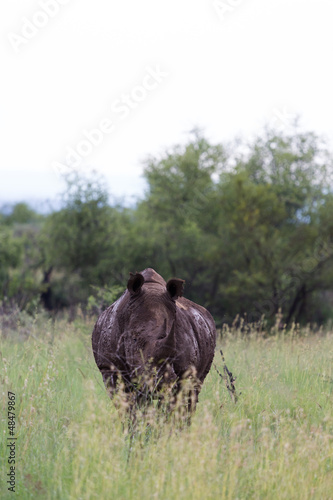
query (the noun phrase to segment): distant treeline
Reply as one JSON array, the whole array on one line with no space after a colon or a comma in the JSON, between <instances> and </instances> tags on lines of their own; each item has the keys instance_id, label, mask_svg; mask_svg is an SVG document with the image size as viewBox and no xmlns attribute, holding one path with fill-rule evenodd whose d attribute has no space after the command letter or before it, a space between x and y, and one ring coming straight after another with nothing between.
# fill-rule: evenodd
<instances>
[{"instance_id":1,"label":"distant treeline","mask_svg":"<svg viewBox=\"0 0 333 500\"><path fill-rule=\"evenodd\" d=\"M333 317L333 196L332 157L325 142L314 134L296 132L289 134L268 130L249 144L239 141L229 145L211 144L196 130L186 145L176 146L158 158L152 157L145 162L144 175L148 188L132 209L118 203L111 203L104 181L95 175L85 177L74 171L67 175L67 188L62 197L62 208L46 216L37 213L22 202L0 212L0 300L3 308L16 305L30 312L41 306L53 312L80 305L85 310L99 310L114 300L124 290L129 273L152 267L166 279L175 276L186 280L185 296L209 308L218 323L231 322L238 313L252 323L265 315L270 321L281 308L284 322L325 322Z\"/></svg>"}]
</instances>

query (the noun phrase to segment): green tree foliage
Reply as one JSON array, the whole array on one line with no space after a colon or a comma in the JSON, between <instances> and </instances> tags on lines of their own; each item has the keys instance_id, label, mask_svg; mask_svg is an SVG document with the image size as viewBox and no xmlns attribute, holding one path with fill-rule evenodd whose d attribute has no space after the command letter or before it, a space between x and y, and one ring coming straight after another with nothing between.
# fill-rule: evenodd
<instances>
[{"instance_id":1,"label":"green tree foliage","mask_svg":"<svg viewBox=\"0 0 333 500\"><path fill-rule=\"evenodd\" d=\"M307 303L314 291L326 288L328 281L318 278L322 271L327 272L332 265L333 246L332 233L328 232L319 222L319 212L327 213L330 196L324 189L325 175L331 167L328 156L324 159L329 163L323 163L319 140L312 134L301 134L288 137L278 137L270 132L265 140L261 139L252 145L249 157L238 160L235 168L230 174L222 175L219 185L220 211L222 227L227 233L226 252L232 256L232 270L223 286L222 297L238 305L238 311L251 313L253 319L261 313L271 315L277 312L280 307L285 311L287 321L299 316L302 311L305 318ZM317 248L325 243L327 244L325 259L318 255ZM229 310L236 312L230 304Z\"/></svg>"},{"instance_id":2,"label":"green tree foliage","mask_svg":"<svg viewBox=\"0 0 333 500\"><path fill-rule=\"evenodd\" d=\"M10 208L9 214L7 209L2 215L0 222L0 301L13 305L15 302L20 308L31 310L35 308L38 302L41 289L41 272L40 268L42 260L39 244L38 237L41 225L44 217L37 213L24 203L19 203Z\"/></svg>"},{"instance_id":3,"label":"green tree foliage","mask_svg":"<svg viewBox=\"0 0 333 500\"><path fill-rule=\"evenodd\" d=\"M35 223L42 220L42 216L35 211L29 207L29 205L23 202L15 204L11 209L9 214L4 217L4 222L8 225L22 224Z\"/></svg>"},{"instance_id":4,"label":"green tree foliage","mask_svg":"<svg viewBox=\"0 0 333 500\"><path fill-rule=\"evenodd\" d=\"M13 297L25 308L41 292L45 306L51 309L83 303L93 310L103 307L124 288L129 273L152 266L166 278L176 276L186 280L186 296L210 309L219 324L224 321L231 322L237 314L246 315L248 321L256 321L263 315L272 319L281 307L284 321L324 321L332 317L333 249L332 157L323 141L311 133L278 134L270 130L249 144L239 141L230 145L212 144L196 129L187 144L176 146L159 157L148 157L143 171L148 188L135 207L125 208L121 203L111 203L103 180L94 175L88 178L74 174L68 177L61 209L40 220L26 204L17 204L9 214L3 212L0 222L0 298Z\"/></svg>"},{"instance_id":5,"label":"green tree foliage","mask_svg":"<svg viewBox=\"0 0 333 500\"><path fill-rule=\"evenodd\" d=\"M216 187L213 177L222 167L225 161L225 155L222 146L211 146L196 130L194 140L184 147L177 146L160 159L150 158L146 163L144 174L148 184L148 192L145 199L138 205L138 216L144 221L151 236L147 235L147 240L153 238L153 249L152 262L162 273L176 275L182 273L189 282L195 282L197 274L205 271L211 250L211 246L206 240L205 235L211 232L211 227L214 216L214 195Z\"/></svg>"},{"instance_id":6,"label":"green tree foliage","mask_svg":"<svg viewBox=\"0 0 333 500\"><path fill-rule=\"evenodd\" d=\"M98 178L83 178L75 174L67 178L67 189L63 197L63 208L48 217L41 236L45 255L45 267L53 269L53 278L54 306L68 305L86 301L90 294L92 285L103 287L123 282L128 273L126 257L130 249L127 243L131 230L131 211L119 206L109 206L108 194L103 185L103 180Z\"/></svg>"},{"instance_id":7,"label":"green tree foliage","mask_svg":"<svg viewBox=\"0 0 333 500\"><path fill-rule=\"evenodd\" d=\"M165 273L183 276L188 283L187 294L209 307L218 317L230 320L238 313L247 314L252 321L260 318L262 314L269 316L276 314L281 306L287 321L301 317L322 321L322 317L314 315L314 305L309 302L331 286L329 278L332 268L333 243L332 238L332 198L325 186L328 171L331 167L331 158L317 137L312 134L297 134L285 137L268 130L266 136L249 145L241 144L228 156L221 146L211 146L199 135L184 148L177 147L160 160L149 160L145 173L149 186L148 194L142 205L152 222L159 247L158 257L166 268ZM318 248L325 245L325 252L318 255Z\"/></svg>"},{"instance_id":8,"label":"green tree foliage","mask_svg":"<svg viewBox=\"0 0 333 500\"><path fill-rule=\"evenodd\" d=\"M1 291L1 296L3 297L8 295L8 290L10 283L10 273L20 264L21 258L22 248L17 240L13 238L12 232L6 227L2 226L0 230L0 269Z\"/></svg>"},{"instance_id":9,"label":"green tree foliage","mask_svg":"<svg viewBox=\"0 0 333 500\"><path fill-rule=\"evenodd\" d=\"M58 267L66 269L71 273L79 272L84 279L89 281L91 274L95 277L99 275L98 268L105 258L109 244L109 218L110 212L107 195L96 181L80 179L76 175L74 179L68 179L67 189L63 198L63 208L49 216L45 228L45 233L47 240L47 253L49 262Z\"/></svg>"}]
</instances>

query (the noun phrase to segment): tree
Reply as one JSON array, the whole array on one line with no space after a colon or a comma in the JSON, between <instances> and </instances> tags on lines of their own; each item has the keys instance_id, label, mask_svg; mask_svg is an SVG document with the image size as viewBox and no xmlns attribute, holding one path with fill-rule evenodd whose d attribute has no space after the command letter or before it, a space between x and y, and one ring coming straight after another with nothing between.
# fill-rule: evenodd
<instances>
[{"instance_id":1,"label":"tree","mask_svg":"<svg viewBox=\"0 0 333 500\"><path fill-rule=\"evenodd\" d=\"M111 286L118 283L124 279L124 268L128 262L126 258L128 251L127 244L131 231L131 211L118 206L113 207L109 206L108 195L103 180L95 177L87 178L74 174L67 179L67 189L63 197L63 208L57 212L52 213L48 218L42 234L45 253L45 262L44 266L46 270L52 268L53 280L49 275L49 281L52 281L52 287L55 305L67 305L85 302L91 293L91 285L98 286Z\"/></svg>"},{"instance_id":2,"label":"tree","mask_svg":"<svg viewBox=\"0 0 333 500\"><path fill-rule=\"evenodd\" d=\"M21 202L15 204L10 208L10 212L4 217L4 222L9 225L20 224L24 224L40 222L42 220L43 216L42 216L32 209L31 209L27 203Z\"/></svg>"},{"instance_id":3,"label":"tree","mask_svg":"<svg viewBox=\"0 0 333 500\"><path fill-rule=\"evenodd\" d=\"M144 174L148 184L148 194L138 207L138 212L141 218L146 220L146 226L150 231L150 236L153 240L153 249L152 264L163 274L167 276L180 276L186 280L188 284L187 293L193 298L198 296L193 283L201 284L201 280L196 280L200 273L204 273L207 268L207 262L214 240L214 236L210 230L214 211L213 207L215 186L214 178L222 167L225 160L224 149L220 146L210 145L202 136L200 132L196 130L193 138L184 146L177 146L160 159L150 157L146 162ZM210 233L211 242L205 237Z\"/></svg>"},{"instance_id":4,"label":"tree","mask_svg":"<svg viewBox=\"0 0 333 500\"><path fill-rule=\"evenodd\" d=\"M248 315L249 320L257 320L264 314L271 318L281 307L285 313L284 320L307 318L305 304L310 304L320 292L330 286L323 276L330 275L332 268L332 252L326 251L325 259L313 260L309 269L309 263L322 239L332 242L332 231L328 221L333 215L330 195L325 183L326 173L332 166L331 156L319 138L311 133L284 135L267 130L266 135L249 144L239 143L234 151L218 145L212 146L198 132L185 147L177 146L159 159L151 158L146 163L145 174L148 184L148 194L137 209L150 233L152 263L166 276L176 275L187 279L187 296L209 307L216 317L231 319L239 313Z\"/></svg>"},{"instance_id":5,"label":"tree","mask_svg":"<svg viewBox=\"0 0 333 500\"><path fill-rule=\"evenodd\" d=\"M42 262L42 258L38 241L40 226L43 220L42 216L29 209L26 204L16 204L10 213L4 216L0 225L0 300L5 301L9 305L16 305L22 309L33 310L37 306L41 289L40 282L40 267Z\"/></svg>"},{"instance_id":6,"label":"tree","mask_svg":"<svg viewBox=\"0 0 333 500\"><path fill-rule=\"evenodd\" d=\"M186 296L210 309L218 324L232 321L237 314L246 314L248 321L258 320L263 314L270 319L282 308L284 321L317 321L322 323L332 315L331 299L333 276L333 195L330 183L333 162L331 154L323 141L311 133L278 134L270 130L250 143L239 141L231 145L212 144L204 138L200 131L195 130L185 145L177 145L158 157L149 157L145 163L144 173L148 190L134 208L127 208L119 203L110 203L104 180L95 176L85 177L73 174L68 177L61 209L45 217L38 216L24 204L17 204L9 214L4 212L0 220L0 299L15 300L23 307L31 307L35 296L41 295L44 305L50 309L87 303L89 296L96 295L89 302L91 307L102 307L124 287L129 273L153 266L165 279L174 276L186 279Z\"/></svg>"},{"instance_id":7,"label":"tree","mask_svg":"<svg viewBox=\"0 0 333 500\"><path fill-rule=\"evenodd\" d=\"M288 323L293 319L298 320L301 316L306 317L304 304L310 299L314 292L324 287L324 282L318 279L319 268L327 273L332 267L332 250L327 254L324 260L315 261L316 249L321 239L325 238L331 240L333 233L327 230L327 226L320 223L320 213L330 211L330 218L333 214L332 209L328 204L330 196L325 189L325 172L331 168L332 162L326 150L324 155L319 139L312 134L301 134L289 136L278 136L273 132L268 132L267 138L258 139L250 148L250 153L244 158L239 158L233 171L221 175L219 186L219 235L223 231L224 251L228 260L229 275L220 288L221 300L230 304L228 308L231 313L241 312L250 314L250 319L258 319L261 315L272 316L281 308L285 311L285 319ZM312 256L312 263L309 269L309 263ZM321 162L324 156L326 163Z\"/></svg>"}]
</instances>

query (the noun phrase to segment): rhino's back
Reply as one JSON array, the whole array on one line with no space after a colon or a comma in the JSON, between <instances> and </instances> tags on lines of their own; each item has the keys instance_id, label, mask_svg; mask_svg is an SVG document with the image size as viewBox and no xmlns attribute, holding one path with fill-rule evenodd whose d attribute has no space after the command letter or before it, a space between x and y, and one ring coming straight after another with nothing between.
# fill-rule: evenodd
<instances>
[{"instance_id":1,"label":"rhino's back","mask_svg":"<svg viewBox=\"0 0 333 500\"><path fill-rule=\"evenodd\" d=\"M105 363L106 364L114 360L104 358L106 352L111 354L117 352L122 329L122 312L126 306L127 300L126 291L122 296L104 311L100 315L95 324L92 335L92 346L95 360L98 366Z\"/></svg>"}]
</instances>

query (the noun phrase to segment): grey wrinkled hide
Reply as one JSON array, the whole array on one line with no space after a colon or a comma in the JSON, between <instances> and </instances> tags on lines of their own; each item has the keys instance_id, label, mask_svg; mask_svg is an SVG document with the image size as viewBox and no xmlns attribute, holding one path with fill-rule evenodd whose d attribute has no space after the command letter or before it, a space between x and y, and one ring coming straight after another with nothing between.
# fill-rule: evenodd
<instances>
[{"instance_id":1,"label":"grey wrinkled hide","mask_svg":"<svg viewBox=\"0 0 333 500\"><path fill-rule=\"evenodd\" d=\"M157 393L164 384L173 384L175 394L180 390L180 380L191 371L196 373L195 403L203 382L212 364L216 342L216 330L214 321L210 313L204 308L182 297L183 279L170 279L167 284L163 278L149 267L142 272L131 276L128 282L127 289L120 298L101 314L94 327L92 338L92 345L96 363L102 374L104 382L112 396L117 387L120 376L125 384L125 391L129 393L134 391L134 382L148 369L158 375Z\"/></svg>"}]
</instances>

